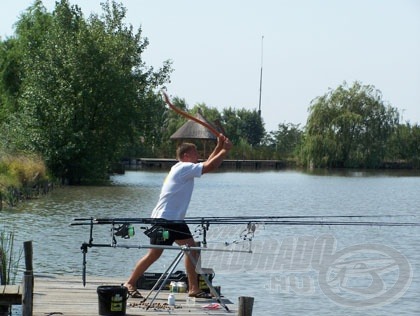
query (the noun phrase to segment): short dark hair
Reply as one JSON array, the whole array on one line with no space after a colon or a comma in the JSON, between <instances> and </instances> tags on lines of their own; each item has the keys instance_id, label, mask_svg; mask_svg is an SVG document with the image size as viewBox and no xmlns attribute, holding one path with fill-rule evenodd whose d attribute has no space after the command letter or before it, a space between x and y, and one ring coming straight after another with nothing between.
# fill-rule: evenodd
<instances>
[{"instance_id":1,"label":"short dark hair","mask_svg":"<svg viewBox=\"0 0 420 316\"><path fill-rule=\"evenodd\" d=\"M176 156L178 160L181 160L183 155L188 152L192 149L196 149L197 148L195 144L191 143L183 143L179 145L176 151Z\"/></svg>"}]
</instances>

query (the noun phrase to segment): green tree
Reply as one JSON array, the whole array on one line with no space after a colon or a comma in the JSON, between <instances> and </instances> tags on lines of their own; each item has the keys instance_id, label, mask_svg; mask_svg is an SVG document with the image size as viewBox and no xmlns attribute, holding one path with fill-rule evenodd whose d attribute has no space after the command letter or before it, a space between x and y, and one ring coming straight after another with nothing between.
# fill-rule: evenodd
<instances>
[{"instance_id":1,"label":"green tree","mask_svg":"<svg viewBox=\"0 0 420 316\"><path fill-rule=\"evenodd\" d=\"M149 101L154 106L157 101L153 94L156 89L168 81L171 70L169 62L164 62L162 68L157 71L145 65L141 56L148 45L148 40L142 37L141 28L134 34L132 26L127 26L123 23L126 13L125 8L113 2L103 3L103 16L93 14L86 20L78 6L70 6L68 0L63 0L57 4L52 14L46 13L41 1L37 1L21 18L17 25L17 39L23 52L23 61L22 89L19 104L21 110L18 117L12 118L9 128L13 127L17 134L21 134L19 146L42 154L53 174L67 180L71 183L103 178L109 170L112 163L118 160L129 145L138 141L141 135L150 136L150 126L142 124L153 110L149 110Z\"/></svg>"},{"instance_id":2,"label":"green tree","mask_svg":"<svg viewBox=\"0 0 420 316\"><path fill-rule=\"evenodd\" d=\"M235 109L231 107L223 109L222 116L222 122L226 132L226 134L232 142L234 144L238 144L240 139L241 131L240 132L241 126L240 122L239 120Z\"/></svg>"},{"instance_id":3,"label":"green tree","mask_svg":"<svg viewBox=\"0 0 420 316\"><path fill-rule=\"evenodd\" d=\"M416 168L420 168L420 125L416 124L411 126L411 134L409 151L409 158L412 162L413 164Z\"/></svg>"},{"instance_id":4,"label":"green tree","mask_svg":"<svg viewBox=\"0 0 420 316\"><path fill-rule=\"evenodd\" d=\"M262 119L257 110L249 111L241 108L238 112L238 116L242 124L242 129L241 134L247 141L251 146L258 146L261 142L264 136L265 132L264 124Z\"/></svg>"},{"instance_id":5,"label":"green tree","mask_svg":"<svg viewBox=\"0 0 420 316\"><path fill-rule=\"evenodd\" d=\"M404 162L412 165L418 168L420 165L420 127L418 124L412 125L409 123L404 124L400 124L391 136L389 140L387 153L386 158L388 161L395 162Z\"/></svg>"},{"instance_id":6,"label":"green tree","mask_svg":"<svg viewBox=\"0 0 420 316\"><path fill-rule=\"evenodd\" d=\"M225 108L222 113L222 123L225 128L227 134L234 144L241 142L244 140L251 146L256 146L260 145L265 135L265 131L264 124L262 119L256 110L251 111L243 108L239 109Z\"/></svg>"},{"instance_id":7,"label":"green tree","mask_svg":"<svg viewBox=\"0 0 420 316\"><path fill-rule=\"evenodd\" d=\"M9 115L18 111L18 105L17 101L19 96L21 81L21 75L20 73L21 69L19 51L16 44L16 39L11 38L0 43L0 125L4 122Z\"/></svg>"},{"instance_id":8,"label":"green tree","mask_svg":"<svg viewBox=\"0 0 420 316\"><path fill-rule=\"evenodd\" d=\"M287 123L283 123L278 125L278 130L270 133L271 135L271 140L272 144L267 144L274 147L276 154L280 157L284 158L291 157L295 156L300 144L302 140L302 136L303 132L299 124Z\"/></svg>"},{"instance_id":9,"label":"green tree","mask_svg":"<svg viewBox=\"0 0 420 316\"><path fill-rule=\"evenodd\" d=\"M378 167L384 159L389 137L398 124L398 113L396 109L385 105L381 98L381 93L372 86L364 86L356 82L350 87L344 84L322 96L315 99L310 106L302 155L303 161L317 167Z\"/></svg>"},{"instance_id":10,"label":"green tree","mask_svg":"<svg viewBox=\"0 0 420 316\"><path fill-rule=\"evenodd\" d=\"M202 115L208 122L217 128L219 128L218 124L222 125L221 124L221 122L222 118L220 113L217 108L213 107L209 107L204 103L199 103L195 105L194 106L191 111L191 114L195 115L198 113Z\"/></svg>"},{"instance_id":11,"label":"green tree","mask_svg":"<svg viewBox=\"0 0 420 316\"><path fill-rule=\"evenodd\" d=\"M184 117L180 115L166 107L162 117L163 119L163 124L158 127L162 130L161 138L159 144L159 153L155 156L162 157L169 157L173 158L175 155L176 143L170 139L170 136L176 132L186 121ZM174 97L171 101L176 107L184 111L188 111L187 102L183 99L178 97Z\"/></svg>"}]
</instances>

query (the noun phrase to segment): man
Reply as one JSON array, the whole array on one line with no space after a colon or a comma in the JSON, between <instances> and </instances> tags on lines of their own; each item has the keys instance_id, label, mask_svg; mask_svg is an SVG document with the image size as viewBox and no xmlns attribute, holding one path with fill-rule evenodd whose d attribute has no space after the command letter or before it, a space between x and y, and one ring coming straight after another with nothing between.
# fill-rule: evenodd
<instances>
[{"instance_id":1,"label":"man","mask_svg":"<svg viewBox=\"0 0 420 316\"><path fill-rule=\"evenodd\" d=\"M177 157L178 163L173 166L170 171L163 184L158 202L152 213L151 217L165 220L169 220L167 224L158 224L169 232L169 236L166 240L160 236L153 236L149 239L152 245L172 245L175 241L178 245L191 247L195 246L195 242L189 229L187 224L183 221L192 196L194 184L194 178L199 177L203 174L210 172L218 168L233 145L222 133L217 137L217 145L206 161L198 163L198 153L195 145L190 143L183 143L177 149ZM154 248L150 248L145 256L137 262L133 271L129 278L124 285L128 290L129 295L134 298L142 298L142 296L136 287L137 279L162 255L163 249ZM201 292L199 288L197 274L193 263L188 256L185 256L185 266L188 277L189 289L188 294L192 297L205 297L205 293Z\"/></svg>"}]
</instances>

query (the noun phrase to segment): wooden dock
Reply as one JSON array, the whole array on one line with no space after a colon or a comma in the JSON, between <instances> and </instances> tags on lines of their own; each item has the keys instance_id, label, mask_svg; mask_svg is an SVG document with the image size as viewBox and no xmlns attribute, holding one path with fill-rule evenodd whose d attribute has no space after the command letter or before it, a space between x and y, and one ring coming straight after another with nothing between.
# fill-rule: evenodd
<instances>
[{"instance_id":1,"label":"wooden dock","mask_svg":"<svg viewBox=\"0 0 420 316\"><path fill-rule=\"evenodd\" d=\"M229 170L275 170L284 169L287 165L285 161L275 160L233 160L225 159L219 168ZM177 160L173 159L147 158L139 158L135 159L129 159L122 162L121 167L121 173L123 173L123 170L166 170L170 169L173 165L177 163Z\"/></svg>"},{"instance_id":2,"label":"wooden dock","mask_svg":"<svg viewBox=\"0 0 420 316\"><path fill-rule=\"evenodd\" d=\"M102 277L94 277L88 276L85 288L82 283L81 277L75 277L51 275L36 275L34 282L33 307L33 316L51 316L55 315L72 316L88 316L99 315L99 303L97 291L98 286L105 285L121 285L121 279ZM176 300L175 308L167 306L168 291L162 291L158 296L153 305L147 310L145 304L140 304L143 299L136 299L130 298L127 300L126 311L126 316L145 315L189 315L193 316L206 315L234 315L238 312L236 306L224 297L222 302L228 307L230 313L213 299L195 299L195 303L186 304L186 293L174 293ZM220 308L212 309L205 307L212 304ZM154 296L154 292L146 302L150 302ZM145 297L148 291L143 290L142 293Z\"/></svg>"},{"instance_id":3,"label":"wooden dock","mask_svg":"<svg viewBox=\"0 0 420 316\"><path fill-rule=\"evenodd\" d=\"M22 287L19 285L0 285L0 305L4 304L11 305L20 305L22 300Z\"/></svg>"}]
</instances>

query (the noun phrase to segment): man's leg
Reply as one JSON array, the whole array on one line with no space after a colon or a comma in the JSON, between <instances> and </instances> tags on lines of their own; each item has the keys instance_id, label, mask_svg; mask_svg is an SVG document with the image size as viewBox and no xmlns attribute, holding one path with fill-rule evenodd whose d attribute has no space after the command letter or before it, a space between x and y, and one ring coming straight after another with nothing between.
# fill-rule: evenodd
<instances>
[{"instance_id":1,"label":"man's leg","mask_svg":"<svg viewBox=\"0 0 420 316\"><path fill-rule=\"evenodd\" d=\"M136 284L138 279L161 255L164 249L160 249L152 248L148 250L147 254L138 261L132 273L129 278L124 285L128 288L129 292L131 291L135 291L136 289Z\"/></svg>"},{"instance_id":2,"label":"man's leg","mask_svg":"<svg viewBox=\"0 0 420 316\"><path fill-rule=\"evenodd\" d=\"M198 278L195 265L193 263L188 255L185 255L185 263L186 271L188 276L189 294L195 294L200 292L200 291L198 283ZM195 247L195 242L193 238L188 238L190 239L177 240L175 241L178 245L183 246ZM197 251L192 251L191 250L190 255L192 255L196 262L198 261L197 255Z\"/></svg>"}]
</instances>

